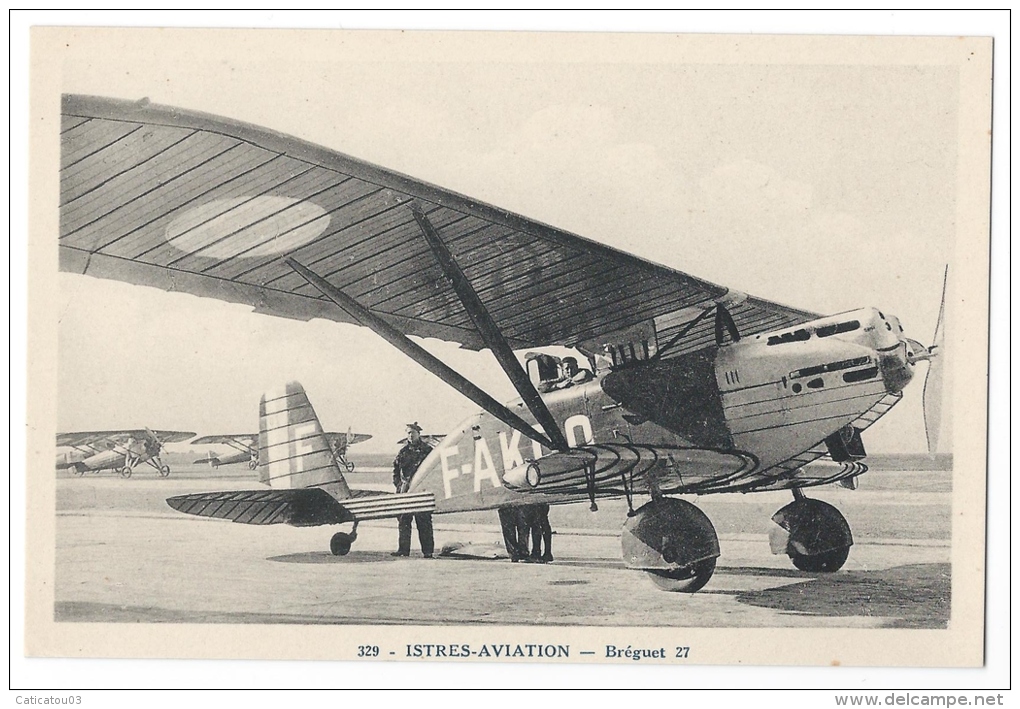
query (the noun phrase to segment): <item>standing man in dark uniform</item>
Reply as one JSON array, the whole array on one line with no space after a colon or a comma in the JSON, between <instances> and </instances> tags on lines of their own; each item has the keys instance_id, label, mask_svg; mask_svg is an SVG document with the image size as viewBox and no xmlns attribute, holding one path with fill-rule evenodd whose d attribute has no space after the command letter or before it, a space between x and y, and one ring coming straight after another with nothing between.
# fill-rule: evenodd
<instances>
[{"instance_id":1,"label":"standing man in dark uniform","mask_svg":"<svg viewBox=\"0 0 1020 709\"><path fill-rule=\"evenodd\" d=\"M521 513L521 507L509 506L498 507L498 514L505 546L511 561L515 563L526 558L528 554L526 530L524 532L525 536L521 538L523 519Z\"/></svg>"},{"instance_id":2,"label":"standing man in dark uniform","mask_svg":"<svg viewBox=\"0 0 1020 709\"><path fill-rule=\"evenodd\" d=\"M407 442L398 453L394 461L393 482L397 493L407 492L412 478L421 463L433 449L421 437L421 427L415 422L407 425ZM433 558L434 544L432 514L428 512L398 515L398 527L399 533L398 550L392 553L393 556L406 557L410 555L412 516L418 531L418 535L424 558Z\"/></svg>"},{"instance_id":3,"label":"standing man in dark uniform","mask_svg":"<svg viewBox=\"0 0 1020 709\"><path fill-rule=\"evenodd\" d=\"M552 562L553 558L551 550L552 538L552 531L549 519L550 505L545 503L540 503L528 506L532 546L531 545L530 560L541 562ZM542 549L544 543L544 553Z\"/></svg>"}]
</instances>

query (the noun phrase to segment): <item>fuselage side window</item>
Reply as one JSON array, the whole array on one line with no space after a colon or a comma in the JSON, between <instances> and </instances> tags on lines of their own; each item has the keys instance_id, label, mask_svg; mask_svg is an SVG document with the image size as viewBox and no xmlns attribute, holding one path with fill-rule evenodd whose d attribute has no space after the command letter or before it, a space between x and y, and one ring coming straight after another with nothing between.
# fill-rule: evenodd
<instances>
[{"instance_id":1,"label":"fuselage side window","mask_svg":"<svg viewBox=\"0 0 1020 709\"><path fill-rule=\"evenodd\" d=\"M531 383L537 387L544 382L556 380L559 376L559 370L556 358L545 354L529 354L527 361L527 369Z\"/></svg>"},{"instance_id":2,"label":"fuselage side window","mask_svg":"<svg viewBox=\"0 0 1020 709\"><path fill-rule=\"evenodd\" d=\"M868 365L871 361L870 357L866 356L803 368L789 373L789 377L793 379L812 376L819 374Z\"/></svg>"},{"instance_id":3,"label":"fuselage side window","mask_svg":"<svg viewBox=\"0 0 1020 709\"><path fill-rule=\"evenodd\" d=\"M819 327L815 330L818 337L826 337L852 331L860 328L860 322L856 320L832 324Z\"/></svg>"},{"instance_id":4,"label":"fuselage side window","mask_svg":"<svg viewBox=\"0 0 1020 709\"><path fill-rule=\"evenodd\" d=\"M802 328L794 331L771 336L767 339L767 345L776 345L809 340L811 335L807 329Z\"/></svg>"}]
</instances>

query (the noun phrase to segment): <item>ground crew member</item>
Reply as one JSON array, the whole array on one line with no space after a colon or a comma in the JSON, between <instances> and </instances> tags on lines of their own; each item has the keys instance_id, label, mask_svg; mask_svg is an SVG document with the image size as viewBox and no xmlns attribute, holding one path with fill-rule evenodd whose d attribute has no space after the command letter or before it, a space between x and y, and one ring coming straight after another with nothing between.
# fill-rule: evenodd
<instances>
[{"instance_id":1,"label":"ground crew member","mask_svg":"<svg viewBox=\"0 0 1020 709\"><path fill-rule=\"evenodd\" d=\"M407 425L407 442L398 453L394 461L393 474L393 482L397 493L407 492L412 478L421 463L433 449L421 437L421 427L415 422ZM393 556L407 557L410 553L412 516L417 529L422 552L425 558L433 558L434 542L432 516L431 512L398 515L398 550L392 553Z\"/></svg>"},{"instance_id":2,"label":"ground crew member","mask_svg":"<svg viewBox=\"0 0 1020 709\"><path fill-rule=\"evenodd\" d=\"M528 506L527 511L529 515L529 519L532 543L530 557L532 561L545 562L552 562L553 558L551 550L552 531L549 519L550 505L543 503ZM544 552L541 550L544 544Z\"/></svg>"},{"instance_id":3,"label":"ground crew member","mask_svg":"<svg viewBox=\"0 0 1020 709\"><path fill-rule=\"evenodd\" d=\"M519 544L518 526L519 518L519 509L511 506L498 507L498 515L506 549L509 555L511 561L515 563L527 556L527 550L521 551Z\"/></svg>"}]
</instances>

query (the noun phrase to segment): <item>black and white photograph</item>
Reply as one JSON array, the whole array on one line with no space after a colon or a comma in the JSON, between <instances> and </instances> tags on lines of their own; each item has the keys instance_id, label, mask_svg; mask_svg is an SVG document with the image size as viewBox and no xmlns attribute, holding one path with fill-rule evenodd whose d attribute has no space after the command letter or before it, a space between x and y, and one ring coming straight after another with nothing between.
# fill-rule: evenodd
<instances>
[{"instance_id":1,"label":"black and white photograph","mask_svg":"<svg viewBox=\"0 0 1020 709\"><path fill-rule=\"evenodd\" d=\"M28 565L25 643L29 656L718 665L980 666L983 662L991 91L989 38L832 37L38 27L33 30L31 296L29 364Z\"/></svg>"}]
</instances>

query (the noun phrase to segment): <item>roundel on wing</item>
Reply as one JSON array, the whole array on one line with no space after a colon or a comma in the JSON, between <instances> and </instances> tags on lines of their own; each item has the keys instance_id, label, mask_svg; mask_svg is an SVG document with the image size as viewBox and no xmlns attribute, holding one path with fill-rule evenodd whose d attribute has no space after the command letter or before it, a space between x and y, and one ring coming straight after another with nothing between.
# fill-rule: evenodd
<instances>
[{"instance_id":1,"label":"roundel on wing","mask_svg":"<svg viewBox=\"0 0 1020 709\"><path fill-rule=\"evenodd\" d=\"M167 227L165 239L178 250L215 259L238 257L257 257L286 253L306 244L324 232L331 220L322 208L312 202L281 196L264 195L256 197L243 197L215 200L194 207L177 216Z\"/></svg>"}]
</instances>

